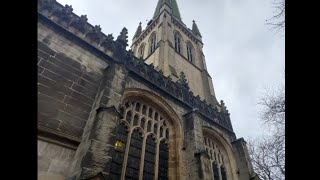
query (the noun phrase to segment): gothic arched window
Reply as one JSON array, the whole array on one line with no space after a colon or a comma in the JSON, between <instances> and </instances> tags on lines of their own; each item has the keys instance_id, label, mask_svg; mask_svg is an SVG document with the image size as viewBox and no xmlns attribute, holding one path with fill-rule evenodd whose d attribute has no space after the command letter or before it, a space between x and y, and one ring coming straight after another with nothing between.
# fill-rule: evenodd
<instances>
[{"instance_id":1,"label":"gothic arched window","mask_svg":"<svg viewBox=\"0 0 320 180\"><path fill-rule=\"evenodd\" d=\"M219 176L220 178L219 174L219 170L218 166L216 162L213 162L212 164L213 174L214 180L220 180L220 179Z\"/></svg>"},{"instance_id":2,"label":"gothic arched window","mask_svg":"<svg viewBox=\"0 0 320 180\"><path fill-rule=\"evenodd\" d=\"M136 56L140 59L143 59L144 55L145 48L145 44L142 44L139 49L138 52L138 56Z\"/></svg>"},{"instance_id":3,"label":"gothic arched window","mask_svg":"<svg viewBox=\"0 0 320 180\"><path fill-rule=\"evenodd\" d=\"M230 164L225 160L228 160L228 156L226 156L226 152L224 146L215 138L210 137L210 135L207 135L207 132L204 136L204 144L205 148L207 151L210 158L210 160L212 167L212 175L214 180L220 180L220 176L221 176L221 180L227 180L227 168L230 168Z\"/></svg>"},{"instance_id":4,"label":"gothic arched window","mask_svg":"<svg viewBox=\"0 0 320 180\"><path fill-rule=\"evenodd\" d=\"M115 151L111 164L110 175L111 179L120 179L120 177L127 179L138 179L140 178L150 180L157 178L158 179L168 180L169 164L169 134L172 125L158 109L141 101L128 101L121 106L121 110L123 118L116 137ZM126 174L122 174L123 171Z\"/></svg>"},{"instance_id":5,"label":"gothic arched window","mask_svg":"<svg viewBox=\"0 0 320 180\"><path fill-rule=\"evenodd\" d=\"M191 43L189 41L187 44L187 59L191 62L193 63L194 61L194 49Z\"/></svg>"},{"instance_id":6,"label":"gothic arched window","mask_svg":"<svg viewBox=\"0 0 320 180\"><path fill-rule=\"evenodd\" d=\"M153 53L155 51L156 47L156 34L154 31L150 36L149 40L150 46L150 53Z\"/></svg>"},{"instance_id":7,"label":"gothic arched window","mask_svg":"<svg viewBox=\"0 0 320 180\"><path fill-rule=\"evenodd\" d=\"M220 169L221 169L221 174L222 180L227 180L227 177L225 167L222 165Z\"/></svg>"},{"instance_id":8,"label":"gothic arched window","mask_svg":"<svg viewBox=\"0 0 320 180\"><path fill-rule=\"evenodd\" d=\"M181 53L181 43L182 39L180 34L177 32L175 32L174 35L174 43L175 41L174 47L176 52Z\"/></svg>"}]
</instances>

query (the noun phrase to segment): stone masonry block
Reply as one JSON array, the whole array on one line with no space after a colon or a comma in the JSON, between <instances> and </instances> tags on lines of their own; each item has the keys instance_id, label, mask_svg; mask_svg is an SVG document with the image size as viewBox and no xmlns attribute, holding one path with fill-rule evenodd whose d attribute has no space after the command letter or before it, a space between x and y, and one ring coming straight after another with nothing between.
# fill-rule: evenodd
<instances>
[{"instance_id":1,"label":"stone masonry block","mask_svg":"<svg viewBox=\"0 0 320 180\"><path fill-rule=\"evenodd\" d=\"M86 88L91 91L97 92L96 91L98 90L99 84L95 84L88 82L90 81L85 80L82 78L80 78L77 82L77 84Z\"/></svg>"},{"instance_id":2,"label":"stone masonry block","mask_svg":"<svg viewBox=\"0 0 320 180\"><path fill-rule=\"evenodd\" d=\"M68 113L78 118L82 119L87 120L89 116L89 112L88 112L83 109L79 107L73 106L69 104L69 106L68 104L64 111L67 113Z\"/></svg>"},{"instance_id":3,"label":"stone masonry block","mask_svg":"<svg viewBox=\"0 0 320 180\"><path fill-rule=\"evenodd\" d=\"M83 75L82 74L81 70L78 70L59 60L53 57L50 57L48 60L48 61L57 66L76 75L79 76Z\"/></svg>"},{"instance_id":4,"label":"stone masonry block","mask_svg":"<svg viewBox=\"0 0 320 180\"><path fill-rule=\"evenodd\" d=\"M64 112L60 112L59 117L58 115L58 120L62 121L63 122L71 125L74 126L82 128L84 128L85 124L86 124L86 120L77 118L78 117L75 117Z\"/></svg>"},{"instance_id":5,"label":"stone masonry block","mask_svg":"<svg viewBox=\"0 0 320 180\"><path fill-rule=\"evenodd\" d=\"M60 121L57 120L53 118L51 118L41 113L38 113L38 119L37 117L38 123L39 124L53 129L57 129L59 127Z\"/></svg>"},{"instance_id":6,"label":"stone masonry block","mask_svg":"<svg viewBox=\"0 0 320 180\"><path fill-rule=\"evenodd\" d=\"M82 78L96 85L99 85L100 83L100 81L102 77L102 75L94 73L89 73L91 74L86 73L84 74L83 74Z\"/></svg>"},{"instance_id":7,"label":"stone masonry block","mask_svg":"<svg viewBox=\"0 0 320 180\"><path fill-rule=\"evenodd\" d=\"M38 172L46 172L48 171L52 161L52 159L50 159L44 156L38 156Z\"/></svg>"},{"instance_id":8,"label":"stone masonry block","mask_svg":"<svg viewBox=\"0 0 320 180\"><path fill-rule=\"evenodd\" d=\"M38 67L38 74L41 74L43 72L44 68L40 67Z\"/></svg>"},{"instance_id":9,"label":"stone masonry block","mask_svg":"<svg viewBox=\"0 0 320 180\"><path fill-rule=\"evenodd\" d=\"M39 49L44 52L52 56L53 56L57 53L55 51L50 48L42 42L38 41L38 49Z\"/></svg>"},{"instance_id":10,"label":"stone masonry block","mask_svg":"<svg viewBox=\"0 0 320 180\"><path fill-rule=\"evenodd\" d=\"M61 147L61 146L50 143L45 147L45 149L43 151L42 156L46 157L50 159L60 159L60 158L62 154L63 147Z\"/></svg>"},{"instance_id":11,"label":"stone masonry block","mask_svg":"<svg viewBox=\"0 0 320 180\"><path fill-rule=\"evenodd\" d=\"M54 174L67 175L68 171L68 167L70 166L70 162L69 161L53 160L48 171L50 173Z\"/></svg>"},{"instance_id":12,"label":"stone masonry block","mask_svg":"<svg viewBox=\"0 0 320 180\"><path fill-rule=\"evenodd\" d=\"M73 82L74 81L69 80L62 76L58 74L54 73L51 71L45 70L42 75L45 77L46 77L52 80L60 83L67 87L71 87L71 86ZM42 67L37 67L40 68Z\"/></svg>"},{"instance_id":13,"label":"stone masonry block","mask_svg":"<svg viewBox=\"0 0 320 180\"><path fill-rule=\"evenodd\" d=\"M94 100L94 99L88 97L75 91L74 90L71 94L71 98L72 97L90 106L93 104Z\"/></svg>"},{"instance_id":14,"label":"stone masonry block","mask_svg":"<svg viewBox=\"0 0 320 180\"><path fill-rule=\"evenodd\" d=\"M86 88L75 83L75 84L72 85L72 89L82 94L83 94L92 99L95 99L96 93L96 91L92 91Z\"/></svg>"},{"instance_id":15,"label":"stone masonry block","mask_svg":"<svg viewBox=\"0 0 320 180\"><path fill-rule=\"evenodd\" d=\"M39 64L39 66L43 67L55 73L56 74L58 74L63 77L71 81L76 82L79 78L80 76L74 74L64 69L60 68L60 67L55 65L50 62L46 61L41 61Z\"/></svg>"},{"instance_id":16,"label":"stone masonry block","mask_svg":"<svg viewBox=\"0 0 320 180\"><path fill-rule=\"evenodd\" d=\"M65 54L61 53L57 53L55 57L57 59L70 66L73 67L73 68L78 70L81 71L81 66L80 62L71 58L66 56Z\"/></svg>"},{"instance_id":17,"label":"stone masonry block","mask_svg":"<svg viewBox=\"0 0 320 180\"><path fill-rule=\"evenodd\" d=\"M49 59L50 57L50 55L40 50L39 49L37 54L39 58L40 57L44 59L45 60Z\"/></svg>"},{"instance_id":18,"label":"stone masonry block","mask_svg":"<svg viewBox=\"0 0 320 180\"><path fill-rule=\"evenodd\" d=\"M70 161L72 161L74 156L75 156L75 150L73 150L65 148L63 151L61 158L61 160L66 161L72 162Z\"/></svg>"},{"instance_id":19,"label":"stone masonry block","mask_svg":"<svg viewBox=\"0 0 320 180\"><path fill-rule=\"evenodd\" d=\"M73 136L80 138L82 137L83 129L83 128L78 127L65 123L61 122L59 126L59 129L60 131Z\"/></svg>"},{"instance_id":20,"label":"stone masonry block","mask_svg":"<svg viewBox=\"0 0 320 180\"><path fill-rule=\"evenodd\" d=\"M82 109L87 112L90 112L91 110L91 106L82 102L83 101L80 101L72 97L68 96L67 96L64 101L67 104L73 106L78 107Z\"/></svg>"},{"instance_id":21,"label":"stone masonry block","mask_svg":"<svg viewBox=\"0 0 320 180\"><path fill-rule=\"evenodd\" d=\"M38 84L38 92L39 92L46 95L51 97L59 101L63 101L64 97L64 94L60 92L57 92L55 89L46 87L46 86L41 85L43 84Z\"/></svg>"}]
</instances>

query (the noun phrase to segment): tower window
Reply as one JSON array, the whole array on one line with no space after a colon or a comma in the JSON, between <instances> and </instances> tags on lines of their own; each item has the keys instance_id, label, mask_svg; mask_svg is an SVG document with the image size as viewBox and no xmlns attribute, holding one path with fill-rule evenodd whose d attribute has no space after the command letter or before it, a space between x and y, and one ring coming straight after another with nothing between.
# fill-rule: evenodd
<instances>
[{"instance_id":1,"label":"tower window","mask_svg":"<svg viewBox=\"0 0 320 180\"><path fill-rule=\"evenodd\" d=\"M144 56L145 44L142 44L139 49L138 52L138 58L143 59Z\"/></svg>"},{"instance_id":2,"label":"tower window","mask_svg":"<svg viewBox=\"0 0 320 180\"><path fill-rule=\"evenodd\" d=\"M175 44L174 48L175 46L175 51L179 53L181 53L181 38L180 34L176 32L174 35Z\"/></svg>"},{"instance_id":3,"label":"tower window","mask_svg":"<svg viewBox=\"0 0 320 180\"><path fill-rule=\"evenodd\" d=\"M189 41L187 44L187 59L191 62L193 63L194 57L194 49L191 43Z\"/></svg>"},{"instance_id":4,"label":"tower window","mask_svg":"<svg viewBox=\"0 0 320 180\"><path fill-rule=\"evenodd\" d=\"M152 34L150 37L150 53L153 53L155 51L156 47L156 35L157 34L153 33Z\"/></svg>"}]
</instances>

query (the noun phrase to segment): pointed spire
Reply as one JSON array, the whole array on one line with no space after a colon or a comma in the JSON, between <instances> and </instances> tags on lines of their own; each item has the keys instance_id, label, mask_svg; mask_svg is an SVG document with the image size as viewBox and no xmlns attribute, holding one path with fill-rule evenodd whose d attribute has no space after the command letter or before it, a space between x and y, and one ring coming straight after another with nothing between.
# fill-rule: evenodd
<instances>
[{"instance_id":1,"label":"pointed spire","mask_svg":"<svg viewBox=\"0 0 320 180\"><path fill-rule=\"evenodd\" d=\"M159 0L154 14L153 19L154 19L161 13L160 10L162 6L163 5L165 4L170 7L172 11L172 15L182 22L182 21L180 13L176 0Z\"/></svg>"},{"instance_id":2,"label":"pointed spire","mask_svg":"<svg viewBox=\"0 0 320 180\"><path fill-rule=\"evenodd\" d=\"M142 31L142 27L141 24L143 23L140 22L138 27L133 38L134 40L135 37L139 37Z\"/></svg>"},{"instance_id":3,"label":"pointed spire","mask_svg":"<svg viewBox=\"0 0 320 180\"><path fill-rule=\"evenodd\" d=\"M202 37L200 32L197 26L197 25L193 19L192 32L196 35L200 35L198 36Z\"/></svg>"}]
</instances>

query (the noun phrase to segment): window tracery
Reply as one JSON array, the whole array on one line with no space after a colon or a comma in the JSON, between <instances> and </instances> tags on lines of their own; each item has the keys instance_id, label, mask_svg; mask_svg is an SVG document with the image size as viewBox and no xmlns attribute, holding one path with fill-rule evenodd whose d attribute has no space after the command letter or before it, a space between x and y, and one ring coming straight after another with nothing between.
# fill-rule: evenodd
<instances>
[{"instance_id":1,"label":"window tracery","mask_svg":"<svg viewBox=\"0 0 320 180\"><path fill-rule=\"evenodd\" d=\"M126 101L120 108L120 113L122 113L123 119L121 119L121 124L119 125L118 132L116 139L114 156L112 160L110 174L113 179L120 179L121 175L121 171L126 173L122 175L125 179L138 179L141 175L145 180L154 179L157 174L159 179L168 180L169 144L169 138L171 125L159 110L141 101Z\"/></svg>"},{"instance_id":2,"label":"window tracery","mask_svg":"<svg viewBox=\"0 0 320 180\"><path fill-rule=\"evenodd\" d=\"M224 164L224 159L221 149L222 148L218 146L218 143L214 142L212 139L205 136L204 138L204 142L205 148L210 158L212 167L212 171L214 180L220 180L220 176L221 178L221 180L227 180L227 171Z\"/></svg>"}]
</instances>

